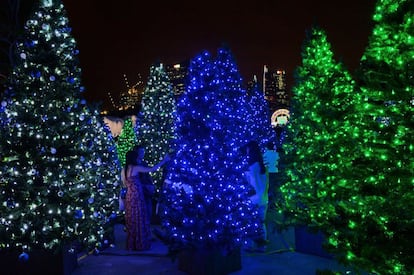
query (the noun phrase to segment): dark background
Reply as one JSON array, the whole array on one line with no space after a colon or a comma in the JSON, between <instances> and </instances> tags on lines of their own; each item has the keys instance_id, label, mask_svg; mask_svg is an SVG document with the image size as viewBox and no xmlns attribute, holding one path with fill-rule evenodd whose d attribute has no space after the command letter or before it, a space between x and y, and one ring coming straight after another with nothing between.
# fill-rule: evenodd
<instances>
[{"instance_id":1,"label":"dark background","mask_svg":"<svg viewBox=\"0 0 414 275\"><path fill-rule=\"evenodd\" d=\"M64 0L71 27L79 49L83 84L86 88L85 96L87 100L103 102L105 106L109 107L108 91L117 99L119 93L126 90L125 74L130 84L136 84L141 73L141 80L146 83L150 65L158 60L168 65L192 58L205 49L215 55L217 48L226 43L233 53L243 78L249 81L255 73L260 81L264 63L272 68L286 70L288 79L288 90L292 86L294 69L301 64L301 47L305 37L305 33L313 24L317 24L326 31L337 61L342 61L352 73L356 68L366 46L373 26L372 17L375 0L359 0L337 1L318 0L310 1L288 0L284 1L270 0L241 1L229 0L191 1L187 0L165 1L149 1L127 0L110 1L94 0ZM32 0L23 0L25 6Z\"/></svg>"}]
</instances>

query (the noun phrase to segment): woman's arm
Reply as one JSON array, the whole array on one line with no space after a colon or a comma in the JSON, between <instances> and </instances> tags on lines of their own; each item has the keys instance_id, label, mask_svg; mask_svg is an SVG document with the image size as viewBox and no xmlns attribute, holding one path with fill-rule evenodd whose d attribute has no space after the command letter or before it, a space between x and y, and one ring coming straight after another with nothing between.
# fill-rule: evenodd
<instances>
[{"instance_id":1,"label":"woman's arm","mask_svg":"<svg viewBox=\"0 0 414 275\"><path fill-rule=\"evenodd\" d=\"M164 159L152 167L145 167L140 165L134 166L137 172L142 172L144 173L153 172L159 169L164 163L170 159L169 155L166 155L166 157L164 157Z\"/></svg>"},{"instance_id":2,"label":"woman's arm","mask_svg":"<svg viewBox=\"0 0 414 275\"><path fill-rule=\"evenodd\" d=\"M159 169L161 165L158 165L161 163L159 163L157 164L152 167L147 167L139 165L136 165L135 164L134 169L138 172L144 173L153 172Z\"/></svg>"},{"instance_id":3,"label":"woman's arm","mask_svg":"<svg viewBox=\"0 0 414 275\"><path fill-rule=\"evenodd\" d=\"M121 173L121 179L123 187L126 187L126 183L125 172L125 168L122 168Z\"/></svg>"}]
</instances>

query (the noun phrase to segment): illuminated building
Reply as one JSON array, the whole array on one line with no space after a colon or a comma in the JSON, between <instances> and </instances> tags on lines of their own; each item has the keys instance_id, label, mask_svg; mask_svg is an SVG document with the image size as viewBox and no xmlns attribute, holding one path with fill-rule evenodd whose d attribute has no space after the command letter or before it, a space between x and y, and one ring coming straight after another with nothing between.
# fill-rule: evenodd
<instances>
[{"instance_id":1,"label":"illuminated building","mask_svg":"<svg viewBox=\"0 0 414 275\"><path fill-rule=\"evenodd\" d=\"M248 92L252 90L255 85L258 84L257 77L258 76L254 75L252 80L248 81L247 84L247 90Z\"/></svg>"},{"instance_id":2,"label":"illuminated building","mask_svg":"<svg viewBox=\"0 0 414 275\"><path fill-rule=\"evenodd\" d=\"M166 71L173 87L175 97L176 96L177 97L184 93L185 93L187 76L188 74L188 63L186 62L181 62L183 63L178 63L171 65L166 65Z\"/></svg>"},{"instance_id":3,"label":"illuminated building","mask_svg":"<svg viewBox=\"0 0 414 275\"><path fill-rule=\"evenodd\" d=\"M288 94L286 86L286 72L283 70L272 70L266 65L264 65L263 74L263 90L266 100L269 102L269 106L271 113L279 109L286 109L290 106Z\"/></svg>"}]
</instances>

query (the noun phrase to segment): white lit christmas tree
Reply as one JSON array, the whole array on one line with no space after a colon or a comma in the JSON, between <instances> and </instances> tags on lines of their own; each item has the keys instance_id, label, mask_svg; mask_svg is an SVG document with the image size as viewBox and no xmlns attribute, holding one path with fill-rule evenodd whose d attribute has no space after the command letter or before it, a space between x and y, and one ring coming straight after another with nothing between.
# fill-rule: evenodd
<instances>
[{"instance_id":1,"label":"white lit christmas tree","mask_svg":"<svg viewBox=\"0 0 414 275\"><path fill-rule=\"evenodd\" d=\"M241 246L245 239L257 233L259 229L256 210L248 198L248 193L251 189L243 175L246 168L245 156L240 153L240 148L252 138L246 121L247 113L246 91L241 86L242 81L230 52L226 49L219 49L216 60L207 52L203 52L192 60L189 71L189 87L177 105L178 114L176 152L172 159L161 201L163 206L161 213L162 223L165 230L170 250L175 251L186 248L205 249L223 249L228 251Z\"/></svg>"},{"instance_id":2,"label":"white lit christmas tree","mask_svg":"<svg viewBox=\"0 0 414 275\"><path fill-rule=\"evenodd\" d=\"M111 220L116 217L119 169L114 143L109 131L104 125L96 109L91 110L81 98L82 90L76 45L70 29L63 4L59 1L41 1L38 8L25 26L25 40L17 46L19 62L13 70L5 96L1 99L0 184L0 250L27 250L36 249L57 250L75 241L89 248L101 245L107 237Z\"/></svg>"},{"instance_id":3,"label":"white lit christmas tree","mask_svg":"<svg viewBox=\"0 0 414 275\"><path fill-rule=\"evenodd\" d=\"M176 104L172 85L162 63L151 65L150 72L141 102L141 110L137 118L136 133L138 140L138 144L142 144L146 149L145 160L151 167L163 159L166 154L170 151L175 137ZM162 168L152 174L155 185L160 189L163 183L162 181L164 168Z\"/></svg>"}]
</instances>

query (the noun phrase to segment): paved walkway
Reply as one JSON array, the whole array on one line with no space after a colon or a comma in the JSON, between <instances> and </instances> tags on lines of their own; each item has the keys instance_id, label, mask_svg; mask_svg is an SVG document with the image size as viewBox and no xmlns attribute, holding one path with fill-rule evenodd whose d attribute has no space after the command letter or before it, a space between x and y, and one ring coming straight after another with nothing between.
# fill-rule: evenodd
<instances>
[{"instance_id":1,"label":"paved walkway","mask_svg":"<svg viewBox=\"0 0 414 275\"><path fill-rule=\"evenodd\" d=\"M110 274L123 275L135 274L144 275L151 275L162 274L175 275L188 274L178 270L178 265L177 261L172 261L167 255L167 247L160 241L156 239L153 242L152 249L144 252L132 252L124 249L125 240L126 236L122 225L115 225L116 244L104 250L98 255L84 255L79 258L77 268L73 271L72 275L112 275ZM230 273L233 275L270 275L274 274L281 275L314 275L319 270L330 270L341 271L345 274L356 274L339 265L335 260L322 257L290 251L286 249L280 249L278 250L269 250L264 253L252 253L242 252L242 269L236 272Z\"/></svg>"}]
</instances>

